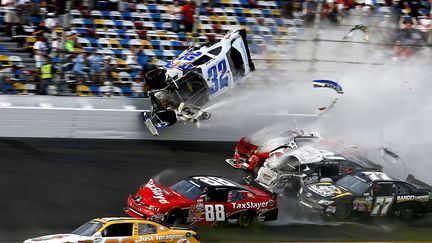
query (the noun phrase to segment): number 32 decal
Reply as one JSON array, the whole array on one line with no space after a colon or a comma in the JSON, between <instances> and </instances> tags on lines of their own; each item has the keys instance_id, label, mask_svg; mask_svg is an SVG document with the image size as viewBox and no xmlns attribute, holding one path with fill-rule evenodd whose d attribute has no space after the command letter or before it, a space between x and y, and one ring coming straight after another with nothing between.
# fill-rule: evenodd
<instances>
[{"instance_id":1,"label":"number 32 decal","mask_svg":"<svg viewBox=\"0 0 432 243\"><path fill-rule=\"evenodd\" d=\"M208 73L208 79L213 83L212 87L210 91L212 94L218 91L222 88L226 86L228 86L229 76L225 75L227 71L227 66L225 58L218 63L218 64L213 66L209 68Z\"/></svg>"}]
</instances>

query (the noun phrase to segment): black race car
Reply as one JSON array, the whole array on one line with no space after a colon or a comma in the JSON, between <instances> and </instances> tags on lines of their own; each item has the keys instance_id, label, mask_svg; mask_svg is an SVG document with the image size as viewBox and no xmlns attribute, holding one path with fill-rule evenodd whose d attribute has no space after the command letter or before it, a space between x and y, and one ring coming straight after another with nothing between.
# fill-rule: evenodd
<instances>
[{"instance_id":1,"label":"black race car","mask_svg":"<svg viewBox=\"0 0 432 243\"><path fill-rule=\"evenodd\" d=\"M323 182L306 185L301 188L298 194L298 202L300 206L308 211L315 212L336 217L338 219L344 219L361 215L378 216L395 215L405 219L412 219L421 214L432 211L432 194L431 187L423 183L421 183L410 175L407 180L418 185L416 186L389 176L382 172L370 171L372 172L360 172L353 175L348 175L335 182ZM430 188L420 188L426 186Z\"/></svg>"}]
</instances>

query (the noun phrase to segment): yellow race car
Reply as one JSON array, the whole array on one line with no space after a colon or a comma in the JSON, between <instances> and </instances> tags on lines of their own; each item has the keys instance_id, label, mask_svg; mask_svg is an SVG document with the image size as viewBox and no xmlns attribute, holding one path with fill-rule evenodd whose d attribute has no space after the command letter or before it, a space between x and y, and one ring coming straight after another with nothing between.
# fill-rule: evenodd
<instances>
[{"instance_id":1,"label":"yellow race car","mask_svg":"<svg viewBox=\"0 0 432 243\"><path fill-rule=\"evenodd\" d=\"M199 242L196 232L188 229L182 228L169 227L158 223L142 219L114 217L92 219L69 234L58 234L43 236L31 239L25 240L24 243L108 243L128 243L151 242L166 242L189 243Z\"/></svg>"}]
</instances>

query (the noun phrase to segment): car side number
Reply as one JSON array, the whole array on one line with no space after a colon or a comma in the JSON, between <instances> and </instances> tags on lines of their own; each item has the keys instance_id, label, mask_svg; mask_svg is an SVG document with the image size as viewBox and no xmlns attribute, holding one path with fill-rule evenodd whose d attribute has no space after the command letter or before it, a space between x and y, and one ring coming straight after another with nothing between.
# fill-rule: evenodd
<instances>
[{"instance_id":1,"label":"car side number","mask_svg":"<svg viewBox=\"0 0 432 243\"><path fill-rule=\"evenodd\" d=\"M227 70L227 65L225 59L222 59L218 64L213 66L209 68L208 73L208 78L213 84L213 85L210 91L211 93L215 93L216 92L222 88L228 85L229 78L226 74Z\"/></svg>"},{"instance_id":2,"label":"car side number","mask_svg":"<svg viewBox=\"0 0 432 243\"><path fill-rule=\"evenodd\" d=\"M375 203L370 215L373 216L381 215L382 216L386 215L390 207L394 200L394 197L390 196L388 197L376 197Z\"/></svg>"},{"instance_id":3,"label":"car side number","mask_svg":"<svg viewBox=\"0 0 432 243\"><path fill-rule=\"evenodd\" d=\"M205 220L208 221L212 222L215 221L225 221L225 212L224 205L220 204L216 204L214 205L208 204L210 205L205 205Z\"/></svg>"}]
</instances>

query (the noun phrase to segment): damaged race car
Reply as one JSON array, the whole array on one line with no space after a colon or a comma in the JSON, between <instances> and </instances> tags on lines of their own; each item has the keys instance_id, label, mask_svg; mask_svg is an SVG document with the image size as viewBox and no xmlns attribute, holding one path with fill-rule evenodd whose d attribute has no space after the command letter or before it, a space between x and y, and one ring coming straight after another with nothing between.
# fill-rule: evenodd
<instances>
[{"instance_id":1,"label":"damaged race car","mask_svg":"<svg viewBox=\"0 0 432 243\"><path fill-rule=\"evenodd\" d=\"M313 183L325 178L332 180L336 180L348 174L352 174L361 171L378 171L382 170L382 166L374 163L367 159L358 155L347 155L337 154L327 150L317 149L308 145L305 145L286 152L273 155L266 160L263 165L258 171L255 178L247 177L248 182L253 182L271 192L282 194L285 192L297 192L301 185Z\"/></svg>"},{"instance_id":2,"label":"damaged race car","mask_svg":"<svg viewBox=\"0 0 432 243\"><path fill-rule=\"evenodd\" d=\"M102 218L97 218L89 221L68 234L56 234L43 236L31 239L25 240L24 243L91 243L96 242L113 243L126 242L130 243L135 242L147 242L151 243L168 242L174 241L181 242L199 243L200 242L195 231L186 229L170 227L154 222L142 219L119 217L106 217Z\"/></svg>"},{"instance_id":3,"label":"damaged race car","mask_svg":"<svg viewBox=\"0 0 432 243\"><path fill-rule=\"evenodd\" d=\"M148 95L151 101L151 110L143 112L142 115L149 130L154 136L159 135L158 129L173 125L179 120L184 121L196 122L209 119L211 115L208 111L204 111L202 107L212 98L237 85L246 75L255 70L251 57L246 38L246 31L241 29L227 33L222 40L211 46L206 45L197 50L193 48L187 49L176 59L168 63L162 68L154 69L146 74L146 83L149 87Z\"/></svg>"},{"instance_id":4,"label":"damaged race car","mask_svg":"<svg viewBox=\"0 0 432 243\"><path fill-rule=\"evenodd\" d=\"M192 176L178 182L170 187L162 185L152 179L145 185L141 187L135 195L130 195L127 201L128 207L124 210L130 216L165 222L171 224L204 225L233 224L237 224L241 226L248 226L257 222L276 220L278 213L277 201L268 193L260 189L247 185L240 185L235 182L216 176Z\"/></svg>"},{"instance_id":5,"label":"damaged race car","mask_svg":"<svg viewBox=\"0 0 432 243\"><path fill-rule=\"evenodd\" d=\"M320 138L316 134L310 133L306 133L300 130L289 130L279 135L270 139L256 143L253 138L242 137L235 147L234 157L224 161L236 169L243 169L249 171L257 171L267 158L273 155L283 153L294 149L305 144L319 142Z\"/></svg>"},{"instance_id":6,"label":"damaged race car","mask_svg":"<svg viewBox=\"0 0 432 243\"><path fill-rule=\"evenodd\" d=\"M388 175L382 172L370 171L372 172L359 172L352 175L347 175L335 182L325 182L315 183L303 186L298 193L298 202L299 206L309 212L314 212L325 215L332 216L338 219L346 219L350 217L363 216L379 216L396 215L403 219L412 219L420 215L428 212L432 212L432 194L431 187L409 175L407 179L410 183L399 180Z\"/></svg>"}]
</instances>

